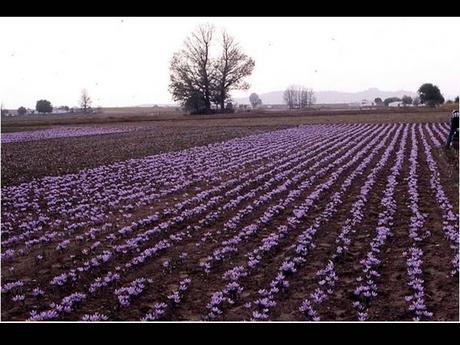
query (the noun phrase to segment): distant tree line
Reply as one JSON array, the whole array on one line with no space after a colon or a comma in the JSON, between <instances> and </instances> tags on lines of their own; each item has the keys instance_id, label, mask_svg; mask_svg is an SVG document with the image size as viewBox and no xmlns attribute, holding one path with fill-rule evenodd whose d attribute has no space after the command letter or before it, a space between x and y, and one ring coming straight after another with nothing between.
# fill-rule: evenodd
<instances>
[{"instance_id":1,"label":"distant tree line","mask_svg":"<svg viewBox=\"0 0 460 345\"><path fill-rule=\"evenodd\" d=\"M402 96L402 98L396 97L389 97L384 100L378 97L374 99L374 103L378 106L382 105L386 107L390 106L391 103L396 102L400 102L404 106L424 104L430 107L435 107L445 102L444 98L441 93L439 88L435 85L429 83L425 83L417 90L418 96L413 98L407 95ZM303 109L311 107L315 103L315 99L313 90L297 85L291 85L285 90L283 95L285 103L288 105L289 109ZM455 101L458 103L458 95Z\"/></svg>"},{"instance_id":2,"label":"distant tree line","mask_svg":"<svg viewBox=\"0 0 460 345\"><path fill-rule=\"evenodd\" d=\"M413 105L417 107L420 103L431 107L436 107L436 106L444 103L445 101L438 87L429 83L421 85L417 92L419 95L413 98L409 96L405 95L401 98L397 97L389 97L382 101L380 97L375 98L374 102L377 106L382 105L388 107L391 103L396 102L401 102L403 106ZM458 104L458 95L456 101Z\"/></svg>"},{"instance_id":3,"label":"distant tree line","mask_svg":"<svg viewBox=\"0 0 460 345\"><path fill-rule=\"evenodd\" d=\"M429 83L425 83L417 90L418 96L414 97L404 95L401 97L389 97L383 100L379 97L374 98L374 105L389 107L391 103L400 102L404 107L412 105L417 107L420 103L431 107L435 107L445 102L444 98L441 93L439 88L435 85ZM291 85L283 92L283 98L289 109L303 109L311 107L316 101L313 90L299 85ZM255 108L262 103L256 92L250 95L250 101L252 108ZM456 96L455 101L457 104L460 98Z\"/></svg>"},{"instance_id":4,"label":"distant tree line","mask_svg":"<svg viewBox=\"0 0 460 345\"><path fill-rule=\"evenodd\" d=\"M52 113L54 109L64 112L70 112L74 113L75 109L68 106L62 106L55 108L52 106L51 102L45 99L41 99L36 102L35 110L29 110L22 106L17 109L17 115L25 115L28 111L33 114L36 111L43 114ZM81 108L77 109L83 113L94 112L91 107L92 101L86 89L82 89L80 98L79 103ZM98 107L97 112L101 111ZM2 116L4 113L3 108L2 110Z\"/></svg>"}]
</instances>

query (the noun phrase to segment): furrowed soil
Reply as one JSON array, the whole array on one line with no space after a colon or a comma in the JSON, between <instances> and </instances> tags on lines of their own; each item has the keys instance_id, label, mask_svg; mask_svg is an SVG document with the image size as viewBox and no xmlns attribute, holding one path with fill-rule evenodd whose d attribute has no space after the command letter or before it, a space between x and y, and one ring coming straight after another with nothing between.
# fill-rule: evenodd
<instances>
[{"instance_id":1,"label":"furrowed soil","mask_svg":"<svg viewBox=\"0 0 460 345\"><path fill-rule=\"evenodd\" d=\"M208 274L198 264L246 226L257 221L267 209L286 198L289 192L331 161L326 160L311 172L245 216L234 231L224 230L224 223L262 195L290 180L301 169L297 167L302 161L289 165L295 170L266 189L261 188L275 173L275 167L266 170L271 174L260 181L249 183L235 196L227 197L223 194L236 186L231 185L216 195L211 194L202 201L187 205L186 210L217 197L223 197L203 214L194 215L165 232L153 236L135 250L116 254L114 259L89 272L82 273L77 281L56 288L48 283L54 277L80 265L90 258L154 227L142 225L127 237L109 240L105 236L139 219L172 206L177 202L247 173L247 180L256 176L252 172L261 166L301 151L308 155L310 143L305 138L290 149L254 163L239 166L216 181L199 180L185 189L160 198L152 206L133 210L132 217L114 224L111 228L89 240L74 242L64 251L56 251L57 241L32 247L27 254L2 263L2 284L19 280L42 288L46 294L42 297L33 296L27 288L17 290L15 294L24 294L25 301L13 302L11 293L2 293L2 320L26 320L32 310L43 311L72 293L86 292L95 278L115 271L146 249L162 240L171 240L173 244L122 275L120 280L105 287L79 304L71 312L61 315L58 320L80 320L83 315L98 313L107 315L110 320L139 320L151 311L156 303L166 302L168 308L162 320L205 320L212 294L224 288L227 282L222 277L227 270L247 263L247 254L259 246L264 238L286 222L293 210L318 186L325 182L340 166L335 166L305 189L296 199L253 235L238 243L236 252L226 254L225 259L212 265ZM296 116L288 120L272 117L214 119L203 118L203 126L196 126L196 121L177 119L174 125L162 119L141 128L137 122L123 125L136 130L123 133L2 144L2 188L45 176L58 176L120 161L184 149L321 121L320 116ZM420 134L416 131L418 187L420 197L419 206L426 219L422 231L428 231L420 246L423 252L423 275L427 307L433 314L432 320L459 321L459 274L451 276L452 260L455 254L443 232L442 214L430 185L431 176ZM370 302L369 320L410 321L413 316L404 297L411 293L409 288L405 253L411 245L409 230L411 211L408 205L409 154L412 142L409 129L404 152L404 159L395 192L396 208L391 233L380 253L382 261L378 268L380 276L376 281L379 294ZM289 288L276 296L276 305L269 311L269 320L306 320L299 310L300 304L314 291L318 283L316 272L323 268L335 250L337 237L363 184L394 136L394 130L372 160L356 178L343 196L337 212L319 228L313 239L315 247L310 250L307 259L289 279ZM322 320L358 320L353 304L357 277L363 272L360 260L364 258L374 237L387 177L391 172L402 136L402 129L386 164L376 175L376 181L363 208L364 218L351 235L350 251L334 264L338 279L333 294L316 309ZM260 297L258 291L269 287L281 264L293 255L297 236L311 225L316 217L323 213L330 198L340 187L345 180L368 155L366 153L340 174L334 184L319 197L299 226L287 234L269 254L263 256L258 267L240 280L243 291L231 306L226 304L218 320L250 320L255 300ZM369 141L389 128L381 122L398 122L397 127L411 126L406 122L426 122L427 114L418 114L421 120L410 120L410 114L385 114L382 118L372 117L369 135L360 137L362 115L343 117L345 123L356 123L355 127L346 127L348 131L357 131L347 137L358 138L337 159L350 150L360 147L349 159L362 150L371 151L380 141L370 148ZM458 149L447 150L436 146L426 129L422 127L440 173L441 185L458 215ZM152 279L140 295L132 298L128 307L120 307L114 291L141 277ZM168 296L179 287L179 282L187 277L193 281L177 306L168 300ZM257 191L233 208L222 210L222 206L233 198L252 191ZM338 130L324 146L324 151L344 137L344 130ZM212 212L220 212L216 219L208 224L199 221ZM98 242L102 242L85 257L80 250ZM188 230L188 235L174 242L169 235L180 235ZM445 121L446 114L437 114L433 122ZM163 216L153 224L157 225L173 216ZM11 128L29 129L25 126L10 124ZM11 248L26 248L22 244L12 244ZM36 258L39 253L45 257L40 263ZM435 136L443 144L443 137L435 132ZM80 234L89 229L80 229L74 235ZM112 122L103 126L115 127Z\"/></svg>"}]
</instances>

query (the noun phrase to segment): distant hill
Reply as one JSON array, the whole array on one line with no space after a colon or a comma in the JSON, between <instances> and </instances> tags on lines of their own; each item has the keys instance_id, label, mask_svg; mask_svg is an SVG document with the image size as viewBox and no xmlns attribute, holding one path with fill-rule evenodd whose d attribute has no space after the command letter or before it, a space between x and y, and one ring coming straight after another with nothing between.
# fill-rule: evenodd
<instances>
[{"instance_id":1,"label":"distant hill","mask_svg":"<svg viewBox=\"0 0 460 345\"><path fill-rule=\"evenodd\" d=\"M327 104L340 103L351 103L360 102L365 99L371 101L378 97L382 98L382 100L389 97L401 97L404 95L414 97L418 95L414 92L401 90L395 91L382 91L376 88L371 88L365 91L355 92L323 91L315 91L316 103L323 103ZM274 91L271 92L259 94L259 96L262 100L263 104L280 104L284 103L283 96L283 91ZM249 96L242 98L235 98L235 101L240 104L249 104Z\"/></svg>"}]
</instances>

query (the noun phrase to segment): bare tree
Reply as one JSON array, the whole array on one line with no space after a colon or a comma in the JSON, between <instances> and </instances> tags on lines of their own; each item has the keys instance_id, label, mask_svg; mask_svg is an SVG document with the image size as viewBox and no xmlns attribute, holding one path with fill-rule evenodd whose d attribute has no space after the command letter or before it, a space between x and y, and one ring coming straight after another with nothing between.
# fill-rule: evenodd
<instances>
[{"instance_id":1,"label":"bare tree","mask_svg":"<svg viewBox=\"0 0 460 345\"><path fill-rule=\"evenodd\" d=\"M216 95L218 104L219 104L222 111L224 108L225 102L229 96L229 91L237 89L244 90L248 90L249 84L243 80L251 74L254 68L255 64L254 60L243 53L237 42L227 33L223 30L222 35L222 54L215 62L216 81L217 91Z\"/></svg>"},{"instance_id":2,"label":"bare tree","mask_svg":"<svg viewBox=\"0 0 460 345\"><path fill-rule=\"evenodd\" d=\"M91 106L92 101L86 89L83 89L81 92L80 101L80 105L83 110L84 113L88 112L87 111Z\"/></svg>"},{"instance_id":3,"label":"bare tree","mask_svg":"<svg viewBox=\"0 0 460 345\"><path fill-rule=\"evenodd\" d=\"M284 91L283 97L289 109L293 109L296 107L297 101L297 94L295 86L291 85Z\"/></svg>"},{"instance_id":4,"label":"bare tree","mask_svg":"<svg viewBox=\"0 0 460 345\"><path fill-rule=\"evenodd\" d=\"M297 89L298 95L298 108L301 109L307 108L309 105L309 96L308 89L304 88L303 86L299 86L298 91Z\"/></svg>"},{"instance_id":5,"label":"bare tree","mask_svg":"<svg viewBox=\"0 0 460 345\"><path fill-rule=\"evenodd\" d=\"M210 112L212 96L212 89L211 84L214 74L213 64L210 55L211 43L214 31L214 27L208 24L199 27L185 41L185 48L174 54L171 62L170 71L170 83L169 88L175 100L184 103L192 103L196 106L203 107L205 112ZM193 98L193 102L190 102L190 98Z\"/></svg>"},{"instance_id":6,"label":"bare tree","mask_svg":"<svg viewBox=\"0 0 460 345\"><path fill-rule=\"evenodd\" d=\"M283 96L286 103L290 109L303 109L311 107L315 103L316 99L315 99L313 90L300 85L290 85L285 91Z\"/></svg>"},{"instance_id":7,"label":"bare tree","mask_svg":"<svg viewBox=\"0 0 460 345\"><path fill-rule=\"evenodd\" d=\"M316 102L316 98L315 98L313 89L309 88L305 88L302 92L302 93L304 96L303 97L305 100L305 102L303 102L303 108L310 108Z\"/></svg>"},{"instance_id":8,"label":"bare tree","mask_svg":"<svg viewBox=\"0 0 460 345\"><path fill-rule=\"evenodd\" d=\"M185 47L173 55L170 67L170 82L169 89L175 101L180 101L182 105L192 111L210 113L212 102L222 110L225 110L225 102L229 100L229 91L236 89L246 89L250 86L243 79L251 74L254 67L254 61L242 52L237 43L227 33L223 32L222 37L222 52L218 58L213 58L211 52L214 30L210 24L198 27L185 41Z\"/></svg>"}]
</instances>

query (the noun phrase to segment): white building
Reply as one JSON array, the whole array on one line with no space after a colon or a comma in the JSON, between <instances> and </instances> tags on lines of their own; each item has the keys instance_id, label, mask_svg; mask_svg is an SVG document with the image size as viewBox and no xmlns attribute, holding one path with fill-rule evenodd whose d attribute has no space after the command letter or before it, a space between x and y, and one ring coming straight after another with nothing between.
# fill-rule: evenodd
<instances>
[{"instance_id":1,"label":"white building","mask_svg":"<svg viewBox=\"0 0 460 345\"><path fill-rule=\"evenodd\" d=\"M390 107L402 107L404 106L402 101L395 101L390 103L387 105Z\"/></svg>"}]
</instances>

